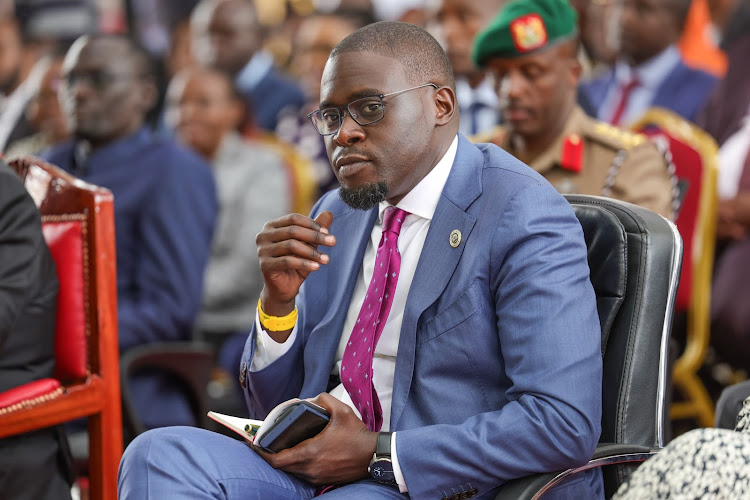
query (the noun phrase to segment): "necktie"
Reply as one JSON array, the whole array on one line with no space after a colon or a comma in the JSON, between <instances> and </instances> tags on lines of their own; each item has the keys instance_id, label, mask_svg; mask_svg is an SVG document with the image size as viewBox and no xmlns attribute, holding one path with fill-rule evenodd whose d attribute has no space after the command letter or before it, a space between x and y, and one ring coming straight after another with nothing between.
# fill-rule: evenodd
<instances>
[{"instance_id":1,"label":"necktie","mask_svg":"<svg viewBox=\"0 0 750 500\"><path fill-rule=\"evenodd\" d=\"M396 244L403 221L409 212L389 206L384 213L383 231L377 251L372 279L368 287L363 304L344 352L341 370L341 378L344 386L361 415L363 421L371 431L380 431L383 421L382 409L372 381L372 370L373 354L391 308L400 270L401 258Z\"/></svg>"},{"instance_id":2,"label":"necktie","mask_svg":"<svg viewBox=\"0 0 750 500\"><path fill-rule=\"evenodd\" d=\"M611 124L618 125L623 117L630 95L635 88L641 84L636 78L633 78L620 88L620 97L611 120Z\"/></svg>"}]
</instances>

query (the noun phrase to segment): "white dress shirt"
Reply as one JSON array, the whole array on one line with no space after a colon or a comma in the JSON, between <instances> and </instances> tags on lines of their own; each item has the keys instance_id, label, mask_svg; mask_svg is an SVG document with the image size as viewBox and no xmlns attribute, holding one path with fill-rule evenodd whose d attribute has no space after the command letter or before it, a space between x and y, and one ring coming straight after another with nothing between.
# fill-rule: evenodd
<instances>
[{"instance_id":1,"label":"white dress shirt","mask_svg":"<svg viewBox=\"0 0 750 500\"><path fill-rule=\"evenodd\" d=\"M435 166L396 206L410 213L404 221L398 240L398 246L401 256L401 268L390 312L375 350L373 362L373 381L383 412L383 432L390 429L391 404L396 360L404 309L411 284L434 213L455 159L458 141L457 136L443 157ZM378 217L370 235L370 243L366 249L350 303L336 355L332 373L340 375L341 362L346 345L362 305L373 274L376 252L382 233L383 213L390 204L381 201ZM256 315L256 349L249 371L259 371L286 353L293 343L297 332L295 327L285 343L276 343L262 328ZM392 438L392 459L397 482L401 491L406 492L406 485L398 463L396 449L396 432ZM342 383L329 393L349 406L359 414Z\"/></svg>"}]
</instances>

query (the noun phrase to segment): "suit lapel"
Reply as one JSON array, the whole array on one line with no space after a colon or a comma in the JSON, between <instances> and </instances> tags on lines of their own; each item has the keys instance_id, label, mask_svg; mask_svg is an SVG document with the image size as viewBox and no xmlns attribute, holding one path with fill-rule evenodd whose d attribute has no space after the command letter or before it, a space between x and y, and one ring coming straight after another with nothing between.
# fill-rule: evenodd
<instances>
[{"instance_id":1,"label":"suit lapel","mask_svg":"<svg viewBox=\"0 0 750 500\"><path fill-rule=\"evenodd\" d=\"M341 336L350 334L342 331L357 278L360 271L365 250L369 240L378 211L376 207L368 211L351 209L336 217L331 231L337 238L337 245L327 251L334 265L330 265L327 289L328 296L328 308L319 322L311 332L305 350L305 368L311 375L305 377L305 382L301 394L314 396L326 390L331 369Z\"/></svg>"},{"instance_id":2,"label":"suit lapel","mask_svg":"<svg viewBox=\"0 0 750 500\"><path fill-rule=\"evenodd\" d=\"M433 217L407 299L400 336L395 370L391 416L391 429L395 430L406 402L413 377L417 329L419 319L425 309L437 300L445 289L459 262L476 220L472 215L466 213L466 209L481 194L481 172L483 164L483 154L463 136L459 136L459 143L456 158ZM448 240L454 230L459 230L462 236L461 243L454 249Z\"/></svg>"}]
</instances>

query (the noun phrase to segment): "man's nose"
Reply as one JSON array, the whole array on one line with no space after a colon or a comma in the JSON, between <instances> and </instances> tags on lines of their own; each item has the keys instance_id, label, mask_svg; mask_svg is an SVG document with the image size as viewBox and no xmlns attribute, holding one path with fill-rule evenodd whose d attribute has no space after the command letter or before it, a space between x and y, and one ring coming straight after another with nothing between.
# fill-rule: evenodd
<instances>
[{"instance_id":1,"label":"man's nose","mask_svg":"<svg viewBox=\"0 0 750 500\"><path fill-rule=\"evenodd\" d=\"M333 136L333 141L340 146L345 146L353 144L365 139L365 134L362 126L357 123L347 111L343 116L339 129Z\"/></svg>"}]
</instances>

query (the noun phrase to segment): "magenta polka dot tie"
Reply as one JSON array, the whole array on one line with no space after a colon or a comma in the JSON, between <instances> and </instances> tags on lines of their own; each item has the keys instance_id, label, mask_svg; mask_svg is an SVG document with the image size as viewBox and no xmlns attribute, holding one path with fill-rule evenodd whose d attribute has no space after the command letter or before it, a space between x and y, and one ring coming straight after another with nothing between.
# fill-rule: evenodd
<instances>
[{"instance_id":1,"label":"magenta polka dot tie","mask_svg":"<svg viewBox=\"0 0 750 500\"><path fill-rule=\"evenodd\" d=\"M363 304L344 352L341 370L341 377L344 386L361 415L363 421L371 431L380 431L383 423L382 409L372 381L373 354L391 308L400 270L401 259L397 245L398 236L403 222L409 212L389 206L384 212L383 231L376 255L373 276L368 288Z\"/></svg>"}]
</instances>

